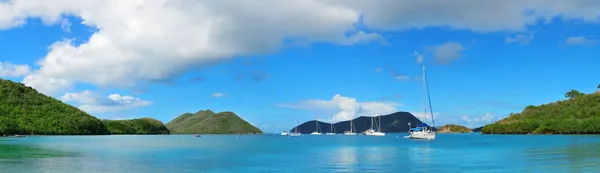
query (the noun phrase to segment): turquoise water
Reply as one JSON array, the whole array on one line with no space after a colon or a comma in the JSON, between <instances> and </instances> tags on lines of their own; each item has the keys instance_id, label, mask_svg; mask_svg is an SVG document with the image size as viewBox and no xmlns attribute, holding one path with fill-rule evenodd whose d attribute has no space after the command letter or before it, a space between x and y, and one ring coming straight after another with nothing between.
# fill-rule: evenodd
<instances>
[{"instance_id":1,"label":"turquoise water","mask_svg":"<svg viewBox=\"0 0 600 173\"><path fill-rule=\"evenodd\" d=\"M362 136L312 136L288 137L276 135L204 135L199 138L188 135L136 136L34 136L23 138L0 138L0 172L26 172L30 173L43 172L124 172L129 173L148 172L312 172L478 172L600 172L600 136L584 135L491 135L469 134L440 134L435 141L418 141L401 138L406 134L389 134L384 137Z\"/></svg>"}]
</instances>

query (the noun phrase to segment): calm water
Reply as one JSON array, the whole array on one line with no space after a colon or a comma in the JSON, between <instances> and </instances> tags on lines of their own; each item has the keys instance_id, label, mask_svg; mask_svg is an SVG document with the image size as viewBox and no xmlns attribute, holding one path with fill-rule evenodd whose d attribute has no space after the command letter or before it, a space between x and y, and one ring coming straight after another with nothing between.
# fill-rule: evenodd
<instances>
[{"instance_id":1,"label":"calm water","mask_svg":"<svg viewBox=\"0 0 600 173\"><path fill-rule=\"evenodd\" d=\"M358 136L314 136L286 137L275 135L205 135L199 138L187 135L143 136L48 136L17 138L0 138L0 172L123 172L131 173L142 172L302 172L473 172L600 172L600 136L518 135L440 134L435 141L419 141L403 139L404 134L389 134L384 137Z\"/></svg>"}]
</instances>

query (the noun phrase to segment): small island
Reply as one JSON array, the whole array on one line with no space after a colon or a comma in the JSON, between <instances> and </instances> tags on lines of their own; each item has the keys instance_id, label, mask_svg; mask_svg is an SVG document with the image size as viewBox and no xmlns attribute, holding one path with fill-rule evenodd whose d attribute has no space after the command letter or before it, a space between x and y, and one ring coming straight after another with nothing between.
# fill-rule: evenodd
<instances>
[{"instance_id":1,"label":"small island","mask_svg":"<svg viewBox=\"0 0 600 173\"><path fill-rule=\"evenodd\" d=\"M174 134L262 134L263 132L258 128L252 125L241 118L232 112L225 112L215 113L210 110L197 111L199 112L194 114L190 113L185 113L174 119L166 125L170 132Z\"/></svg>"},{"instance_id":2,"label":"small island","mask_svg":"<svg viewBox=\"0 0 600 173\"><path fill-rule=\"evenodd\" d=\"M472 131L472 130L464 126L452 124L448 124L438 128L437 132L440 133L471 133Z\"/></svg>"},{"instance_id":3,"label":"small island","mask_svg":"<svg viewBox=\"0 0 600 173\"><path fill-rule=\"evenodd\" d=\"M97 135L120 134L162 134L169 133L166 127L160 121L148 118L129 120L100 120L73 106L64 103L58 100L40 93L34 89L23 84L14 82L7 80L0 79L0 136L25 135Z\"/></svg>"},{"instance_id":4,"label":"small island","mask_svg":"<svg viewBox=\"0 0 600 173\"><path fill-rule=\"evenodd\" d=\"M140 119L122 120L102 120L109 134L169 134L169 131L164 124L160 121L155 119L149 118L138 118Z\"/></svg>"},{"instance_id":5,"label":"small island","mask_svg":"<svg viewBox=\"0 0 600 173\"><path fill-rule=\"evenodd\" d=\"M481 133L486 134L600 134L600 92L585 94L575 90L571 90L565 94L566 100L535 106L531 105L526 107L521 113L511 113L508 117L491 124L487 125L482 128ZM600 84L598 88L600 91Z\"/></svg>"}]
</instances>

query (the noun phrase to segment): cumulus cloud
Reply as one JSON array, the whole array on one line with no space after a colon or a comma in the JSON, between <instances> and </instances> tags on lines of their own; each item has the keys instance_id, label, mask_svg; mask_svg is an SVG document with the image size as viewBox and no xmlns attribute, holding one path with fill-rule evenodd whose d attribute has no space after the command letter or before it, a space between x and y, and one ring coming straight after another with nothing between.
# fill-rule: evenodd
<instances>
[{"instance_id":1,"label":"cumulus cloud","mask_svg":"<svg viewBox=\"0 0 600 173\"><path fill-rule=\"evenodd\" d=\"M374 116L393 113L399 111L396 107L400 104L391 102L359 102L354 98L342 96L338 94L333 96L332 100L322 100L318 99L306 100L291 104L281 104L278 106L289 108L309 110L316 111L322 113L331 115L331 121L342 121L349 120L355 118L359 116Z\"/></svg>"},{"instance_id":2,"label":"cumulus cloud","mask_svg":"<svg viewBox=\"0 0 600 173\"><path fill-rule=\"evenodd\" d=\"M60 99L67 102L72 102L76 104L78 108L86 112L91 113L101 113L122 111L146 106L153 104L149 101L146 101L129 95L111 94L107 97L102 97L98 95L98 94L88 90L77 93L65 93Z\"/></svg>"},{"instance_id":3,"label":"cumulus cloud","mask_svg":"<svg viewBox=\"0 0 600 173\"><path fill-rule=\"evenodd\" d=\"M216 98L224 97L226 95L224 93L216 92L218 93L213 93L212 92L211 97Z\"/></svg>"},{"instance_id":4,"label":"cumulus cloud","mask_svg":"<svg viewBox=\"0 0 600 173\"><path fill-rule=\"evenodd\" d=\"M474 117L474 118L467 116L463 116L460 118L468 124L468 125L473 127L477 126L477 127L490 123L494 120L495 115L492 113L491 112L487 112L485 115L478 117Z\"/></svg>"},{"instance_id":5,"label":"cumulus cloud","mask_svg":"<svg viewBox=\"0 0 600 173\"><path fill-rule=\"evenodd\" d=\"M509 37L511 36L505 38L505 42L508 43L518 43L522 45L526 45L530 43L533 39L533 35L532 34L528 35L522 34L518 34L520 35L516 35L512 37Z\"/></svg>"},{"instance_id":6,"label":"cumulus cloud","mask_svg":"<svg viewBox=\"0 0 600 173\"><path fill-rule=\"evenodd\" d=\"M161 81L179 76L192 68L209 64L233 57L271 53L282 47L284 42L316 43L321 42L348 45L381 40L382 36L377 33L363 31L357 26L364 26L377 30L397 30L438 26L482 32L505 31L520 31L540 21L548 21L556 17L566 20L576 19L588 22L598 22L600 1L573 0L569 1L553 0L546 1L536 0L472 1L451 0L447 1L424 0L418 1L407 0L385 1L345 0L292 0L288 1L272 0L257 0L239 1L229 0L207 1L165 0L141 1L93 0L80 1L76 0L10 0L0 2L0 29L8 29L25 25L28 18L38 18L48 25L61 23L64 16L72 16L82 20L82 24L95 29L95 33L82 44L75 44L67 40L59 41L50 46L49 52L39 63L40 68L23 83L38 88L47 86L36 84L50 82L45 80L66 81L62 83L89 83L103 86L132 87L143 81ZM446 49L439 49L438 57L457 58L463 46L450 44ZM57 84L46 90L57 90L62 85Z\"/></svg>"},{"instance_id":7,"label":"cumulus cloud","mask_svg":"<svg viewBox=\"0 0 600 173\"><path fill-rule=\"evenodd\" d=\"M462 51L464 50L463 46L459 43L453 42L448 42L441 45L433 47L432 49L434 58L439 62L444 63L448 63L461 57Z\"/></svg>"},{"instance_id":8,"label":"cumulus cloud","mask_svg":"<svg viewBox=\"0 0 600 173\"><path fill-rule=\"evenodd\" d=\"M416 58L417 63L421 64L423 62L424 58L424 56L423 55L418 53L419 52L414 51L416 52L413 53Z\"/></svg>"},{"instance_id":9,"label":"cumulus cloud","mask_svg":"<svg viewBox=\"0 0 600 173\"><path fill-rule=\"evenodd\" d=\"M598 41L593 39L591 39L581 36L573 36L565 39L565 44L570 45L594 45L598 43Z\"/></svg>"},{"instance_id":10,"label":"cumulus cloud","mask_svg":"<svg viewBox=\"0 0 600 173\"><path fill-rule=\"evenodd\" d=\"M13 64L9 62L0 62L0 77L19 77L24 76L30 73L30 67L27 65L21 65Z\"/></svg>"}]
</instances>

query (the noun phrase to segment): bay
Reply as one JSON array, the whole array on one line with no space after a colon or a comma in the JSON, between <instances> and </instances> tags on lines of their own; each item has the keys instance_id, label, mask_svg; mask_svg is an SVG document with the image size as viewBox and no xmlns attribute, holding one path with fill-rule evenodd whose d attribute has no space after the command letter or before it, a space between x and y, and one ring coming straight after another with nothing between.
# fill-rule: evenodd
<instances>
[{"instance_id":1,"label":"bay","mask_svg":"<svg viewBox=\"0 0 600 173\"><path fill-rule=\"evenodd\" d=\"M412 140L401 138L408 134L398 133L382 137L366 136L317 136L303 135L299 137L290 137L270 134L262 135L204 135L197 137L190 135L152 135L70 136L30 136L23 138L0 138L0 172L125 172L129 173L146 172L309 172L313 173L322 172L597 172L600 168L600 136L592 135L482 135L477 133L471 134L439 134L435 140L429 141Z\"/></svg>"}]
</instances>

